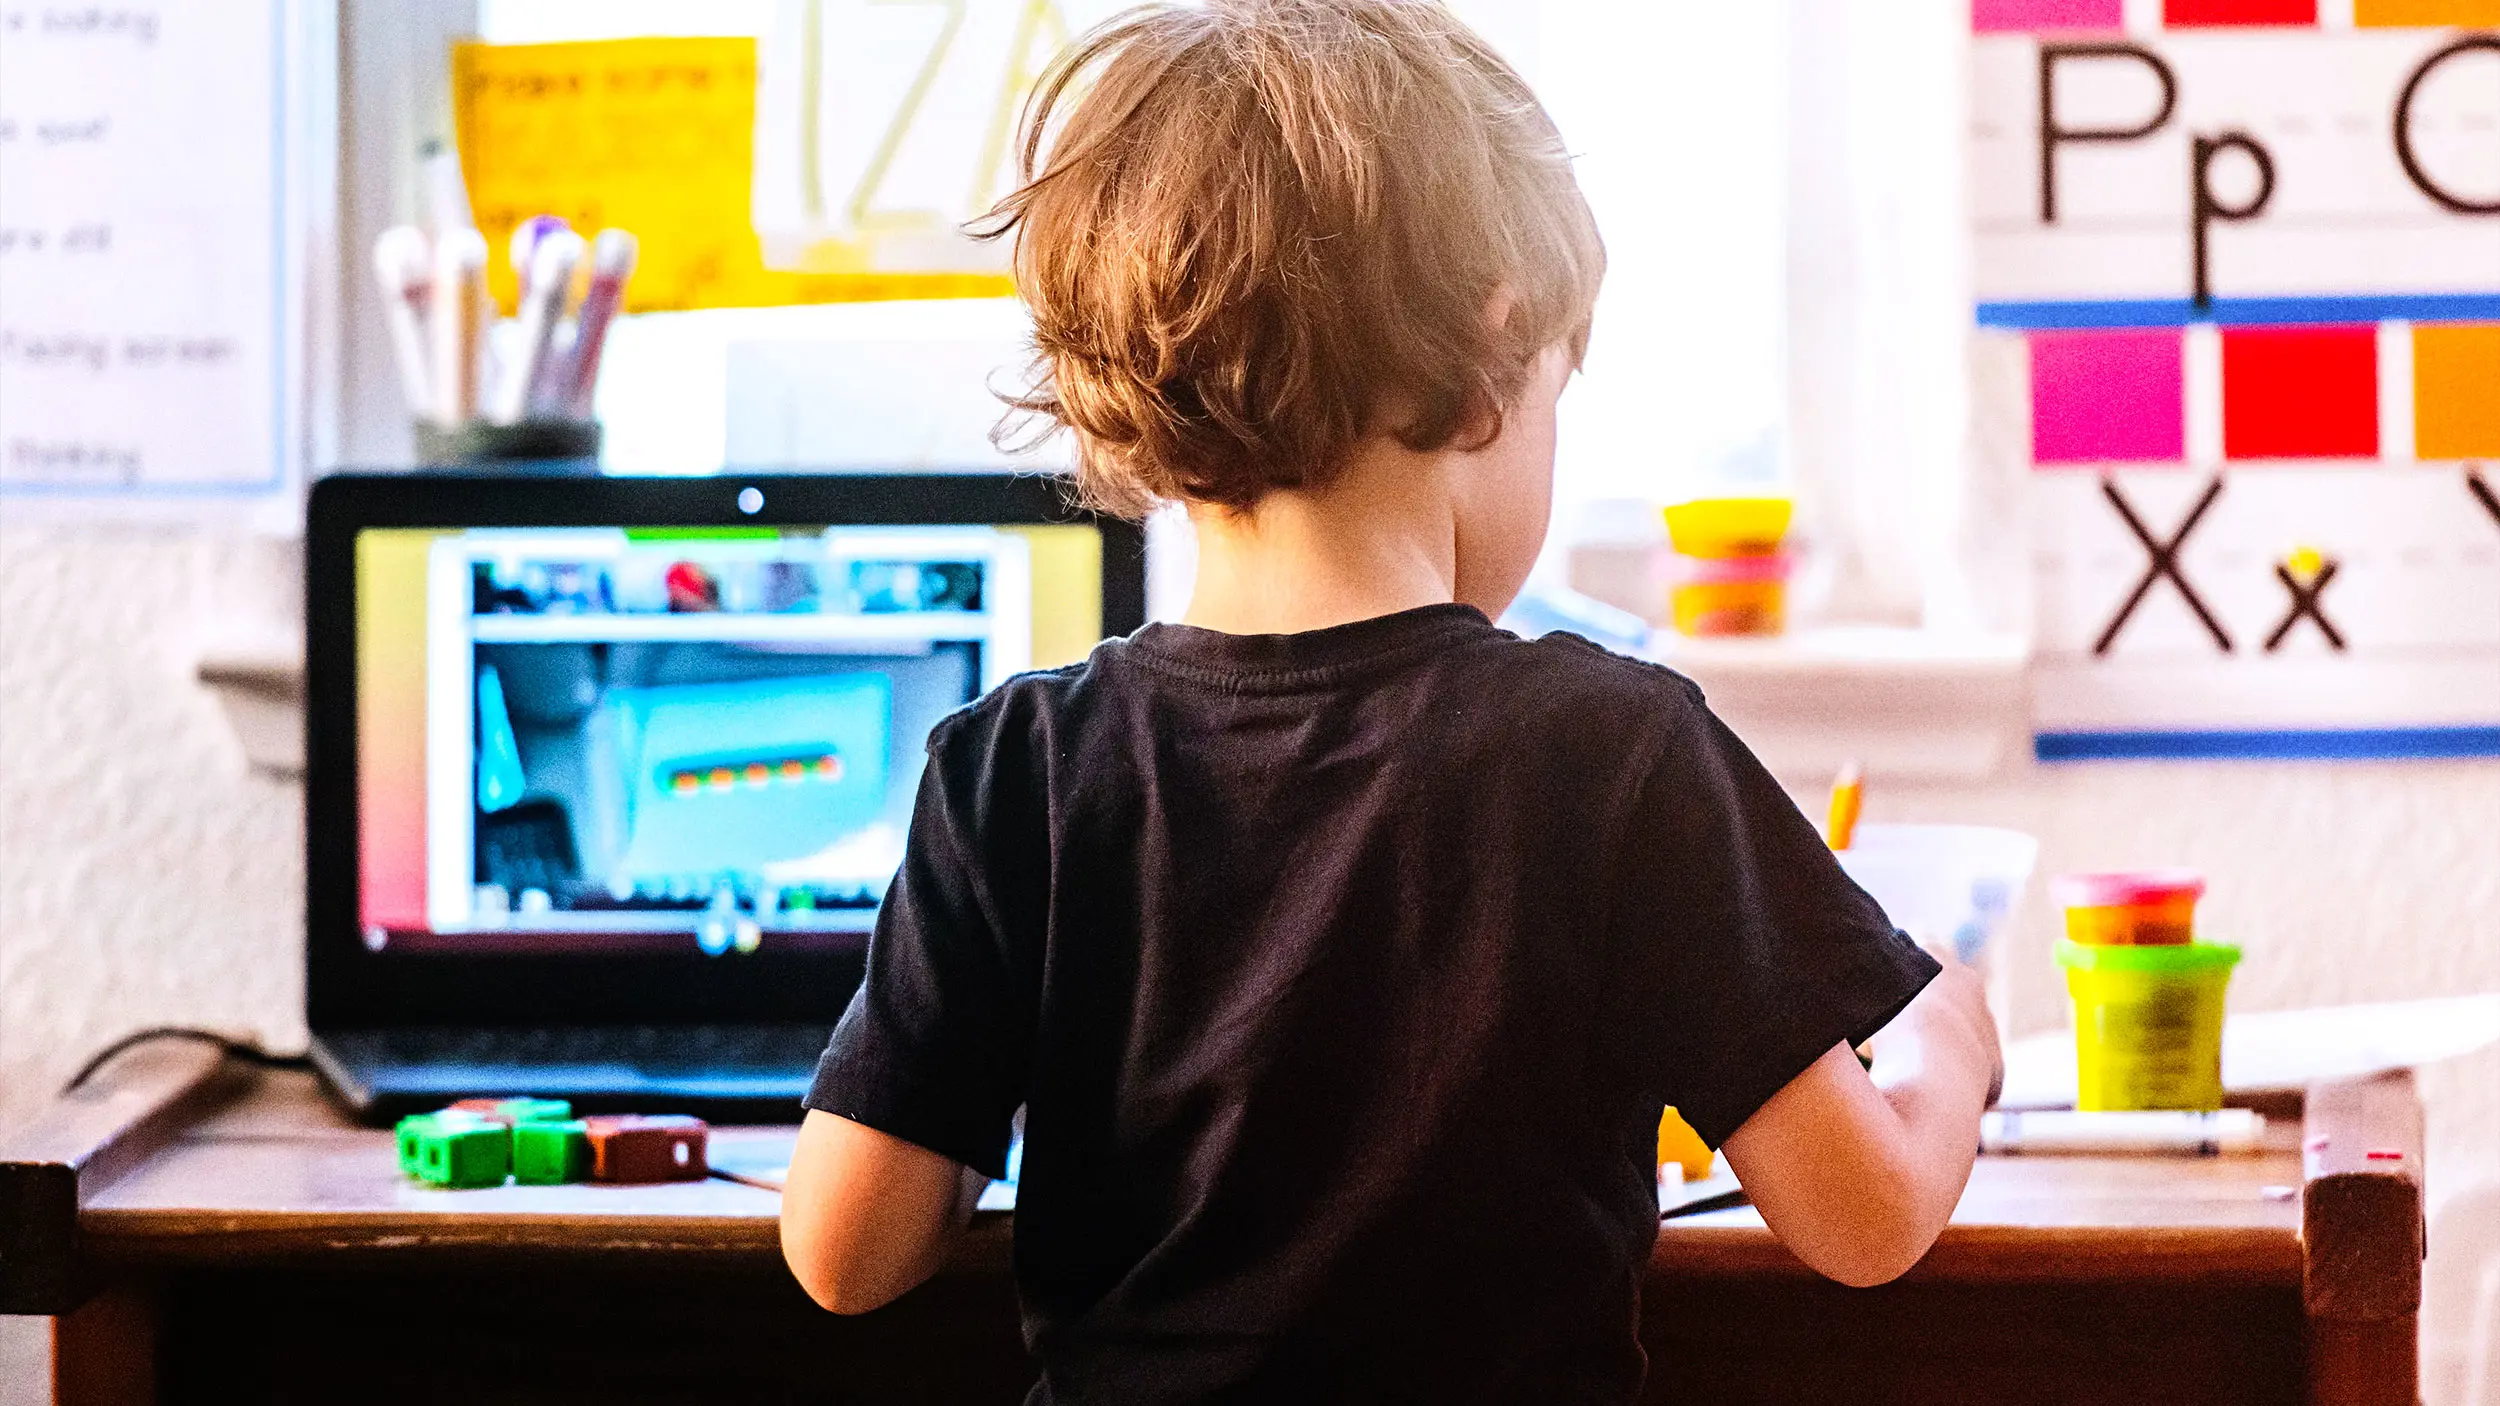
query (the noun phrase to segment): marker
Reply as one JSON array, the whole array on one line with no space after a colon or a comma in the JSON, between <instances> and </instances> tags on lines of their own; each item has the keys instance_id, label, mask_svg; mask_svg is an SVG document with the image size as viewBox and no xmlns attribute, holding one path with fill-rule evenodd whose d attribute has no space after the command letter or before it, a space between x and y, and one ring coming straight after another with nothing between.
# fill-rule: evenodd
<instances>
[{"instance_id":1,"label":"marker","mask_svg":"<svg viewBox=\"0 0 2500 1406\"><path fill-rule=\"evenodd\" d=\"M573 350L569 363L569 386L556 409L570 418L586 419L590 416L605 342L621 304L623 291L635 268L638 255L638 241L632 233L619 229L602 230L592 246L590 282L579 312Z\"/></svg>"},{"instance_id":2,"label":"marker","mask_svg":"<svg viewBox=\"0 0 2500 1406\"><path fill-rule=\"evenodd\" d=\"M1843 764L1833 784L1828 811L1826 836L1829 847L1835 851L1844 851L1851 847L1862 807L1863 795L1863 770L1859 763L1852 761Z\"/></svg>"},{"instance_id":3,"label":"marker","mask_svg":"<svg viewBox=\"0 0 2500 1406\"><path fill-rule=\"evenodd\" d=\"M570 227L561 217L543 214L531 217L515 227L508 244L508 253L519 287L519 297L524 300L528 297L533 256L541 240L559 231L569 231Z\"/></svg>"},{"instance_id":4,"label":"marker","mask_svg":"<svg viewBox=\"0 0 2500 1406\"><path fill-rule=\"evenodd\" d=\"M480 334L479 322L484 304L483 278L487 256L486 240L474 228L445 230L437 239L432 295L430 301L434 359L433 396L435 420L449 427L458 425L474 417L478 385Z\"/></svg>"},{"instance_id":5,"label":"marker","mask_svg":"<svg viewBox=\"0 0 2500 1406\"><path fill-rule=\"evenodd\" d=\"M2003 1155L2151 1155L2196 1156L2241 1155L2263 1151L2264 1117L2248 1109L2226 1109L2212 1112L2148 1111L2090 1112L2055 1111L1986 1113L1982 1121L1982 1152Z\"/></svg>"},{"instance_id":6,"label":"marker","mask_svg":"<svg viewBox=\"0 0 2500 1406\"><path fill-rule=\"evenodd\" d=\"M410 415L422 417L431 415L434 409L428 365L428 351L421 319L428 305L432 284L431 253L423 233L413 226L397 226L383 231L374 245L374 267L387 326Z\"/></svg>"},{"instance_id":7,"label":"marker","mask_svg":"<svg viewBox=\"0 0 2500 1406\"><path fill-rule=\"evenodd\" d=\"M584 252L584 241L570 230L559 228L536 240L529 264L519 311L519 333L510 364L503 368L487 417L498 424L519 422L530 409L530 392L547 359L553 331L562 314L574 272Z\"/></svg>"},{"instance_id":8,"label":"marker","mask_svg":"<svg viewBox=\"0 0 2500 1406\"><path fill-rule=\"evenodd\" d=\"M473 228L474 224L463 175L456 150L434 140L427 140L420 148L428 217L437 238L455 229Z\"/></svg>"}]
</instances>

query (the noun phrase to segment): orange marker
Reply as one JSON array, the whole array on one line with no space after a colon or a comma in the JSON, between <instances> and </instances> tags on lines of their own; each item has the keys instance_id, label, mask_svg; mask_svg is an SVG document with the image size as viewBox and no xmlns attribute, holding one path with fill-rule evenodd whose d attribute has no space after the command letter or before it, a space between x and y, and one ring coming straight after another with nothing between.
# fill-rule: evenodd
<instances>
[{"instance_id":1,"label":"orange marker","mask_svg":"<svg viewBox=\"0 0 2500 1406\"><path fill-rule=\"evenodd\" d=\"M1830 848L1835 851L1847 850L1851 846L1863 802L1863 771L1859 763L1851 761L1843 764L1833 784L1827 820L1826 837Z\"/></svg>"}]
</instances>

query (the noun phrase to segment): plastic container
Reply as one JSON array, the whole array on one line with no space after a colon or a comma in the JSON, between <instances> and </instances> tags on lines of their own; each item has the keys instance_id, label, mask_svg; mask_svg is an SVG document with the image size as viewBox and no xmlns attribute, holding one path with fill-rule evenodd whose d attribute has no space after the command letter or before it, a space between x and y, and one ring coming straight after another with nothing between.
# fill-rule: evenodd
<instances>
[{"instance_id":1,"label":"plastic container","mask_svg":"<svg viewBox=\"0 0 2500 1406\"><path fill-rule=\"evenodd\" d=\"M2065 911L2067 937L2078 943L2090 946L2179 945L2194 941L2194 910L2206 884L2201 875L2187 869L2067 875L2054 882L2052 894Z\"/></svg>"},{"instance_id":2,"label":"plastic container","mask_svg":"<svg viewBox=\"0 0 2500 1406\"><path fill-rule=\"evenodd\" d=\"M1663 509L1671 543L1678 553L1697 558L1719 558L1768 555L1778 552L1791 522L1792 506L1790 499L1771 497L1734 497L1692 500Z\"/></svg>"},{"instance_id":3,"label":"plastic container","mask_svg":"<svg viewBox=\"0 0 2500 1406\"><path fill-rule=\"evenodd\" d=\"M1925 945L1949 946L1965 964L1980 965L1995 936L2018 905L2037 860L2038 840L2023 832L1989 827L1948 825L1861 825L1856 828L1850 848L1834 854L1844 871L1881 906L1894 925Z\"/></svg>"},{"instance_id":4,"label":"plastic container","mask_svg":"<svg viewBox=\"0 0 2500 1406\"><path fill-rule=\"evenodd\" d=\"M1678 633L1693 637L1768 636L1785 631L1785 592L1792 560L1785 554L1720 558L1678 557L1676 579L1670 593L1671 618Z\"/></svg>"},{"instance_id":5,"label":"plastic container","mask_svg":"<svg viewBox=\"0 0 2500 1406\"><path fill-rule=\"evenodd\" d=\"M1658 1176L1663 1183L1672 1167L1679 1183L1702 1180L1710 1176L1716 1156L1673 1106L1665 1110L1659 1129L1658 1148Z\"/></svg>"},{"instance_id":6,"label":"plastic container","mask_svg":"<svg viewBox=\"0 0 2500 1406\"><path fill-rule=\"evenodd\" d=\"M2225 991L2241 950L2223 944L2091 945L2060 938L2055 957L2065 971L2073 1006L2077 1064L2077 1108L2082 1111L2173 1110L2211 1111L2222 1105L2221 1052Z\"/></svg>"}]
</instances>

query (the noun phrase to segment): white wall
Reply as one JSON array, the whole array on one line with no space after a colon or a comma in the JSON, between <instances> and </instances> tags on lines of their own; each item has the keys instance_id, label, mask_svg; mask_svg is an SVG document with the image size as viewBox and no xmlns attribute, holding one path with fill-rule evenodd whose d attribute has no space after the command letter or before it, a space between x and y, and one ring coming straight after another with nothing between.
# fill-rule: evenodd
<instances>
[{"instance_id":1,"label":"white wall","mask_svg":"<svg viewBox=\"0 0 2500 1406\"><path fill-rule=\"evenodd\" d=\"M235 1027L286 1045L301 1042L301 822L298 789L249 772L215 702L190 673L223 608L294 595L292 546L265 540L157 529L59 531L14 524L0 529L0 1123L23 1116L47 1098L83 1053L130 1027L160 1021Z\"/></svg>"}]
</instances>

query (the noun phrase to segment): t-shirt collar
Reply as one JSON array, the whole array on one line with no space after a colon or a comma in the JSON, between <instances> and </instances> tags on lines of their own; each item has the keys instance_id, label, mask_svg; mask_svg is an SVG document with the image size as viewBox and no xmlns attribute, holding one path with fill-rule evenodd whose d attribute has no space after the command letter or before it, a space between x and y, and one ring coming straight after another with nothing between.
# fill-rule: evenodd
<instances>
[{"instance_id":1,"label":"t-shirt collar","mask_svg":"<svg viewBox=\"0 0 2500 1406\"><path fill-rule=\"evenodd\" d=\"M1401 663L1417 653L1499 633L1485 615L1474 606L1452 602L1427 605L1368 619L1309 631L1280 634L1235 634L1175 623L1151 623L1129 638L1131 644L1149 663L1192 677L1241 685L1289 685L1333 682Z\"/></svg>"}]
</instances>

